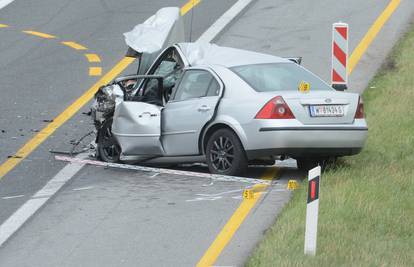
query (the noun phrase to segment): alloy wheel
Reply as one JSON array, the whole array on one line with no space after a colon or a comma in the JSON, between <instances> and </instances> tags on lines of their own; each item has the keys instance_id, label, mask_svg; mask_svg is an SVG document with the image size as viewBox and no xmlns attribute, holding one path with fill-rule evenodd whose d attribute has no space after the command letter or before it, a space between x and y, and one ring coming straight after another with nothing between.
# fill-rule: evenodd
<instances>
[{"instance_id":1,"label":"alloy wheel","mask_svg":"<svg viewBox=\"0 0 414 267\"><path fill-rule=\"evenodd\" d=\"M233 166L234 157L234 146L230 139L227 137L223 136L219 136L218 138L213 141L213 146L210 151L210 159L212 164L215 169L221 171L225 171L229 169Z\"/></svg>"}]
</instances>

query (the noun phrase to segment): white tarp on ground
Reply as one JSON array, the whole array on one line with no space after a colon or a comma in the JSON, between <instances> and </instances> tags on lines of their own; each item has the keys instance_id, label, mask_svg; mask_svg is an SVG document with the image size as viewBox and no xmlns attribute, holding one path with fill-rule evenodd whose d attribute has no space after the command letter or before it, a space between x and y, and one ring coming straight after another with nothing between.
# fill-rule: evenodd
<instances>
[{"instance_id":1,"label":"white tarp on ground","mask_svg":"<svg viewBox=\"0 0 414 267\"><path fill-rule=\"evenodd\" d=\"M130 47L136 51L140 53L153 53L159 51L164 48L164 46L174 27L176 23L180 18L180 9L176 7L167 7L161 9L154 15L149 18L143 23L135 26L133 30L124 34L126 44Z\"/></svg>"}]
</instances>

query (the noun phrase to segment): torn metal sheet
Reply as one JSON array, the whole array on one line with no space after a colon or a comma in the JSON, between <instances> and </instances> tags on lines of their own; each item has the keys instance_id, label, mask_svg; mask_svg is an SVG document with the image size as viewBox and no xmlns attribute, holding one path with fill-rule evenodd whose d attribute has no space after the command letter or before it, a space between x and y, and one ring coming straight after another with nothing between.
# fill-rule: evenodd
<instances>
[{"instance_id":1,"label":"torn metal sheet","mask_svg":"<svg viewBox=\"0 0 414 267\"><path fill-rule=\"evenodd\" d=\"M149 18L143 23L136 25L132 31L124 33L125 41L130 48L136 52L136 56L140 56L140 63L138 73L143 75L148 69L160 52L167 47L179 42L185 42L185 37L184 22L182 17L180 15L180 9L177 7L166 7L161 9L154 15ZM132 53L128 50L128 57Z\"/></svg>"},{"instance_id":2,"label":"torn metal sheet","mask_svg":"<svg viewBox=\"0 0 414 267\"><path fill-rule=\"evenodd\" d=\"M166 169L124 164L111 163L99 161L83 159L65 156L56 155L55 158L56 160L74 163L86 164L105 167L114 168L133 170L138 171L151 172L163 174L167 174L187 176L194 177L202 178L206 178L217 181L228 182L240 182L252 184L264 184L268 185L278 183L267 180L252 178L241 177L233 176L219 175L204 173Z\"/></svg>"}]
</instances>

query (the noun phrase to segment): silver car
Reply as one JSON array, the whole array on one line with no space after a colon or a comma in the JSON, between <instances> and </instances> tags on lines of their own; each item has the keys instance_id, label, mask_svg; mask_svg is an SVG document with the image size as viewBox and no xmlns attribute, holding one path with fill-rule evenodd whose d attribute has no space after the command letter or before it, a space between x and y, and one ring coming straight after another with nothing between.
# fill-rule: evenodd
<instances>
[{"instance_id":1,"label":"silver car","mask_svg":"<svg viewBox=\"0 0 414 267\"><path fill-rule=\"evenodd\" d=\"M178 43L167 48L157 57L143 75L138 74L118 78L109 85L105 86L97 93L93 109L94 119L98 132L97 142L99 155L102 160L113 162L130 159L149 164L196 162L206 162L211 173L234 175L244 173L249 163L258 162L274 163L275 158L295 158L299 168L307 169L324 160L359 153L366 140L368 128L363 113L363 104L358 94L337 91L292 59L287 59L259 53L205 43Z\"/></svg>"}]
</instances>

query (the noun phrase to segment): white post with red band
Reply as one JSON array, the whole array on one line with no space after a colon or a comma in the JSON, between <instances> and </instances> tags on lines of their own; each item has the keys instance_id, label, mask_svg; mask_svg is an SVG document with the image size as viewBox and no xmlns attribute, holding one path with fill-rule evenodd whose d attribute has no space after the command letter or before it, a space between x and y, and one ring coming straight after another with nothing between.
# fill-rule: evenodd
<instances>
[{"instance_id":1,"label":"white post with red band","mask_svg":"<svg viewBox=\"0 0 414 267\"><path fill-rule=\"evenodd\" d=\"M343 90L347 89L348 79L348 52L349 28L348 24L340 22L333 24L332 33L332 69L331 73L332 87L338 90Z\"/></svg>"},{"instance_id":2,"label":"white post with red band","mask_svg":"<svg viewBox=\"0 0 414 267\"><path fill-rule=\"evenodd\" d=\"M321 175L321 167L319 166L310 170L308 176L308 195L307 199L306 222L305 234L304 253L307 255L316 255L317 233L318 214L319 200L319 183Z\"/></svg>"}]
</instances>

